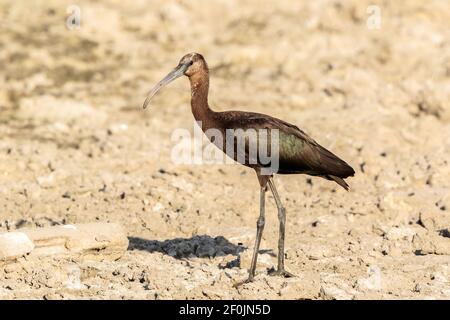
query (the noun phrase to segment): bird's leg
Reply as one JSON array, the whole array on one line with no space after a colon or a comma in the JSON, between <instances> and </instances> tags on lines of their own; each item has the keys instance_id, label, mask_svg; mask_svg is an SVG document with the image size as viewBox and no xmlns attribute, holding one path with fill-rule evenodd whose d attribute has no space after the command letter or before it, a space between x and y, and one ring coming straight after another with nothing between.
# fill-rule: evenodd
<instances>
[{"instance_id":1,"label":"bird's leg","mask_svg":"<svg viewBox=\"0 0 450 320\"><path fill-rule=\"evenodd\" d=\"M259 249L265 222L265 198L266 186L260 188L260 213L259 217L257 221L257 230L255 243L253 253L251 264L248 277L245 281L235 284L235 287L239 286L245 283L252 282L254 279Z\"/></svg>"},{"instance_id":2,"label":"bird's leg","mask_svg":"<svg viewBox=\"0 0 450 320\"><path fill-rule=\"evenodd\" d=\"M249 270L249 280L252 281L255 274L256 267L258 254L261 240L263 231L265 224L265 195L266 189L265 187L260 189L260 215L257 221L257 231L254 249L252 259L251 266Z\"/></svg>"},{"instance_id":3,"label":"bird's leg","mask_svg":"<svg viewBox=\"0 0 450 320\"><path fill-rule=\"evenodd\" d=\"M279 227L279 231L278 254L278 263L277 270L272 273L274 275L279 275L287 277L293 277L294 275L286 271L284 267L284 251L285 229L286 215L286 211L281 202L280 198L276 189L272 178L270 178L268 182L270 188L275 200L277 207L278 211Z\"/></svg>"}]
</instances>

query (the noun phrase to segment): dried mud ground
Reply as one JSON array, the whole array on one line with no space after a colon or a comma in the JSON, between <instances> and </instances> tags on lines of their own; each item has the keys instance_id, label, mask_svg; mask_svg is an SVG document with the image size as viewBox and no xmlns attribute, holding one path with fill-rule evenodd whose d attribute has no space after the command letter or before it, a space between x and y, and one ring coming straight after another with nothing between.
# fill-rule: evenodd
<instances>
[{"instance_id":1,"label":"dried mud ground","mask_svg":"<svg viewBox=\"0 0 450 320\"><path fill-rule=\"evenodd\" d=\"M129 250L118 261L86 261L64 257L24 258L0 267L0 299L108 299L252 299L366 299L381 298L450 299L450 6L448 1L279 1L275 2L245 1L77 1L82 13L80 29L66 29L67 7L73 2L57 1L0 1L0 8L0 231L60 224L113 221L125 227L130 240ZM180 79L155 98L149 111L140 109L147 90L176 64L182 55L193 50L204 54L212 72L210 104L217 110L238 109L267 113L300 126L319 142L349 162L357 171L348 193L328 181L304 176L276 176L276 183L287 210L286 267L298 277L287 279L268 276L266 271L275 265L278 223L273 197L268 196L266 226L256 282L235 289L232 284L245 278L258 214L258 183L252 171L236 165L181 165L171 162L172 132L179 127L193 132L188 80ZM374 2L381 10L381 29L367 28L367 7Z\"/></svg>"}]
</instances>

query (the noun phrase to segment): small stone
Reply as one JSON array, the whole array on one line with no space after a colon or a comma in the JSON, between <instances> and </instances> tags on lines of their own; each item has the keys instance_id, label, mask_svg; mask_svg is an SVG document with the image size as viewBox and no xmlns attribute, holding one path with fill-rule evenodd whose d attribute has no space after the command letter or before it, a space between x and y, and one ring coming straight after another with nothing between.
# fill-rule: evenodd
<instances>
[{"instance_id":1,"label":"small stone","mask_svg":"<svg viewBox=\"0 0 450 320\"><path fill-rule=\"evenodd\" d=\"M435 207L430 208L432 209L424 209L420 214L419 221L427 230L432 231L439 231L446 228L450 227L450 216L444 212Z\"/></svg>"},{"instance_id":2,"label":"small stone","mask_svg":"<svg viewBox=\"0 0 450 320\"><path fill-rule=\"evenodd\" d=\"M320 289L320 291L319 295L322 299L327 300L352 300L354 296L354 295L351 294L335 286L331 285L322 285Z\"/></svg>"},{"instance_id":3,"label":"small stone","mask_svg":"<svg viewBox=\"0 0 450 320\"><path fill-rule=\"evenodd\" d=\"M11 273L17 271L21 267L18 265L19 264L14 263L6 265L4 269L5 273Z\"/></svg>"},{"instance_id":4,"label":"small stone","mask_svg":"<svg viewBox=\"0 0 450 320\"><path fill-rule=\"evenodd\" d=\"M316 299L320 294L320 276L316 273L311 273L306 275L302 275L301 279L299 278L294 278L286 279L285 283L280 291L280 296L284 299Z\"/></svg>"},{"instance_id":5,"label":"small stone","mask_svg":"<svg viewBox=\"0 0 450 320\"><path fill-rule=\"evenodd\" d=\"M43 188L50 188L54 186L55 186L55 175L53 172L50 174L45 176L41 176L37 177L37 181L39 185Z\"/></svg>"},{"instance_id":6,"label":"small stone","mask_svg":"<svg viewBox=\"0 0 450 320\"><path fill-rule=\"evenodd\" d=\"M442 237L434 233L429 232L424 235L415 235L413 239L413 244L416 254L426 255L427 254L450 255L450 238Z\"/></svg>"}]
</instances>

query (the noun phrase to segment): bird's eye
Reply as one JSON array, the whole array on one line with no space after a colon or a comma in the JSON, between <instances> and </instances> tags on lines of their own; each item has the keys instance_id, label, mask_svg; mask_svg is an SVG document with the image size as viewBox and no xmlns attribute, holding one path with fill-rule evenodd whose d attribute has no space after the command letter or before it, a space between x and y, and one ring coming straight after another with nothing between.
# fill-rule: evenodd
<instances>
[{"instance_id":1,"label":"bird's eye","mask_svg":"<svg viewBox=\"0 0 450 320\"><path fill-rule=\"evenodd\" d=\"M193 61L190 61L188 65L189 66L191 66L193 63Z\"/></svg>"}]
</instances>

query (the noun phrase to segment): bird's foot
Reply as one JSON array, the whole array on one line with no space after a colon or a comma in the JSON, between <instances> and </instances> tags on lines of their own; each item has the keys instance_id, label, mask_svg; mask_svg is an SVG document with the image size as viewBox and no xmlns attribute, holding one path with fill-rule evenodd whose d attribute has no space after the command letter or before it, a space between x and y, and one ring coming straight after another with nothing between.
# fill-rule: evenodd
<instances>
[{"instance_id":1,"label":"bird's foot","mask_svg":"<svg viewBox=\"0 0 450 320\"><path fill-rule=\"evenodd\" d=\"M250 276L245 280L244 281L240 281L234 284L233 287L236 288L237 288L245 284L250 283L254 281L254 277Z\"/></svg>"},{"instance_id":2,"label":"bird's foot","mask_svg":"<svg viewBox=\"0 0 450 320\"><path fill-rule=\"evenodd\" d=\"M269 275L274 276L281 276L287 278L296 277L295 275L287 271L283 268L275 270L273 269L269 271Z\"/></svg>"}]
</instances>

